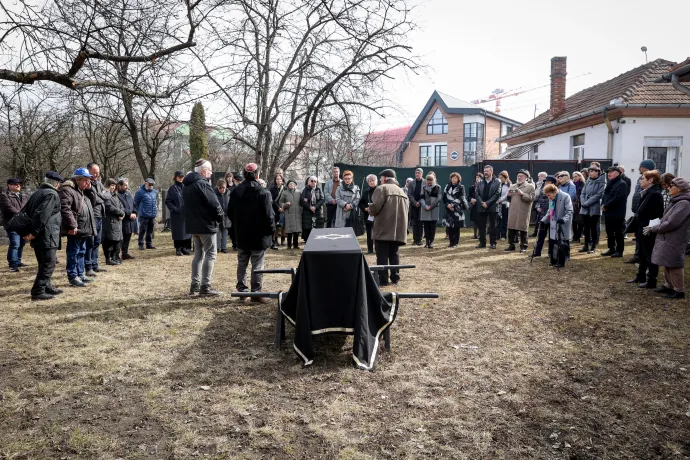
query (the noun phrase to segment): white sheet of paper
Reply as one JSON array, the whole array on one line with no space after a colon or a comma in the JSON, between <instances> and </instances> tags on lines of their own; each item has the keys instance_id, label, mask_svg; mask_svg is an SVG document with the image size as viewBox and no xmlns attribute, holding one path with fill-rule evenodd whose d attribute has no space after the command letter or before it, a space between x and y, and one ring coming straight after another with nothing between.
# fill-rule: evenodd
<instances>
[{"instance_id":1,"label":"white sheet of paper","mask_svg":"<svg viewBox=\"0 0 690 460\"><path fill-rule=\"evenodd\" d=\"M652 227L660 224L660 220L661 219L658 218L650 220L649 225L649 227Z\"/></svg>"},{"instance_id":2,"label":"white sheet of paper","mask_svg":"<svg viewBox=\"0 0 690 460\"><path fill-rule=\"evenodd\" d=\"M368 221L369 221L373 222L374 220L374 216L370 215L369 217L368 215Z\"/></svg>"}]
</instances>

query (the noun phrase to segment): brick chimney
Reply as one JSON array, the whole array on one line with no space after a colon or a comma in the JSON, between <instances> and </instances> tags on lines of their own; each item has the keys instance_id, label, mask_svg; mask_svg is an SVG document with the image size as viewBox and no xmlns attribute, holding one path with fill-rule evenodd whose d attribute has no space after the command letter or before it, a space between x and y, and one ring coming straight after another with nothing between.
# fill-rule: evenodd
<instances>
[{"instance_id":1,"label":"brick chimney","mask_svg":"<svg viewBox=\"0 0 690 460\"><path fill-rule=\"evenodd\" d=\"M550 108L550 120L557 118L565 112L566 106L565 104L566 94L567 57L553 57L551 60L551 85Z\"/></svg>"}]
</instances>

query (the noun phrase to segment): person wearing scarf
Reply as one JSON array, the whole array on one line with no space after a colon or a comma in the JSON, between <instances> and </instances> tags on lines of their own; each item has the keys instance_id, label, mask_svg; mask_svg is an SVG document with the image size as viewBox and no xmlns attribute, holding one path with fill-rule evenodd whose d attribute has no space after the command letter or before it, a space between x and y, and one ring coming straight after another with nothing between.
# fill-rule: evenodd
<instances>
[{"instance_id":1,"label":"person wearing scarf","mask_svg":"<svg viewBox=\"0 0 690 460\"><path fill-rule=\"evenodd\" d=\"M573 209L572 202L569 194L559 189L554 184L549 184L544 187L544 193L549 197L549 209L541 222L549 227L549 246L550 266L554 266L557 268L563 268L567 259L569 258L569 243L571 238ZM560 247L557 254L554 254L554 249L557 243Z\"/></svg>"},{"instance_id":2,"label":"person wearing scarf","mask_svg":"<svg viewBox=\"0 0 690 460\"><path fill-rule=\"evenodd\" d=\"M423 172L422 168L417 168L415 171L415 180L408 187L408 199L410 203L409 219L413 232L413 245L418 246L422 246L423 230L423 224L420 218L421 210L421 205L420 201L423 194L423 187L424 183L423 176Z\"/></svg>"},{"instance_id":3,"label":"person wearing scarf","mask_svg":"<svg viewBox=\"0 0 690 460\"><path fill-rule=\"evenodd\" d=\"M360 201L361 195L359 187L354 182L354 176L352 172L348 170L343 173L343 180L336 192L336 215L333 228L342 228L352 226L351 220L348 222L353 210L356 210Z\"/></svg>"},{"instance_id":4,"label":"person wearing scarf","mask_svg":"<svg viewBox=\"0 0 690 460\"><path fill-rule=\"evenodd\" d=\"M656 169L643 172L639 183L640 187L639 200L636 207L639 230L649 226L650 221L654 219L662 219L664 212L664 205L660 187L661 181L661 175ZM641 230L637 235L639 246L639 265L637 275L633 279L626 281L630 284L639 284L640 288L653 289L657 287L657 280L659 267L651 261L653 251L656 238L656 233L651 233L645 234Z\"/></svg>"},{"instance_id":5,"label":"person wearing scarf","mask_svg":"<svg viewBox=\"0 0 690 460\"><path fill-rule=\"evenodd\" d=\"M503 251L516 251L515 243L520 239L520 252L526 252L528 245L528 233L532 207L532 204L535 198L535 187L530 177L529 171L522 169L517 172L517 183L510 186L508 195L511 205L508 210L507 222L509 246Z\"/></svg>"},{"instance_id":6,"label":"person wearing scarf","mask_svg":"<svg viewBox=\"0 0 690 460\"><path fill-rule=\"evenodd\" d=\"M299 249L298 237L302 229L301 216L301 210L299 206L300 198L300 193L296 187L296 182L290 179L287 183L287 189L280 196L279 205L284 217L284 229L287 235L287 249Z\"/></svg>"},{"instance_id":7,"label":"person wearing scarf","mask_svg":"<svg viewBox=\"0 0 690 460\"><path fill-rule=\"evenodd\" d=\"M423 193L420 198L420 221L423 222L424 234L426 241L425 247L432 250L435 237L436 228L440 213L439 205L442 199L442 193L440 187L436 182L436 178L435 174L429 173L426 177L426 183L423 187Z\"/></svg>"},{"instance_id":8,"label":"person wearing scarf","mask_svg":"<svg viewBox=\"0 0 690 460\"><path fill-rule=\"evenodd\" d=\"M324 223L322 210L325 200L322 190L317 186L318 180L315 176L310 176L307 181L306 185L300 197L300 205L302 209L302 239L307 242L312 228L323 228Z\"/></svg>"},{"instance_id":9,"label":"person wearing scarf","mask_svg":"<svg viewBox=\"0 0 690 460\"><path fill-rule=\"evenodd\" d=\"M448 233L449 241L449 248L457 248L459 243L460 230L464 225L465 217L464 212L468 207L467 198L466 200L464 187L461 183L461 177L459 173L453 172L450 176L450 183L446 185L443 195L443 201L445 208L445 222Z\"/></svg>"}]
</instances>

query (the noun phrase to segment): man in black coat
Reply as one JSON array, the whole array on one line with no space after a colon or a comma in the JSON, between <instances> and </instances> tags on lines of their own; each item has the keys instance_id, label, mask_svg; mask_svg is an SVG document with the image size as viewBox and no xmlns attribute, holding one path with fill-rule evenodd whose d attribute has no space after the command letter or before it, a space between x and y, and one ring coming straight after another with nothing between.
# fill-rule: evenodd
<instances>
[{"instance_id":1,"label":"man in black coat","mask_svg":"<svg viewBox=\"0 0 690 460\"><path fill-rule=\"evenodd\" d=\"M122 177L118 182L118 199L121 201L125 215L122 221L122 231L123 235L122 246L122 260L128 260L135 259L135 257L129 253L129 246L131 239L133 233L138 233L137 222L137 211L134 205L134 198L128 190L128 179Z\"/></svg>"},{"instance_id":2,"label":"man in black coat","mask_svg":"<svg viewBox=\"0 0 690 460\"><path fill-rule=\"evenodd\" d=\"M87 238L86 244L85 263L86 276L95 277L98 272L104 272L108 270L99 267L99 247L103 239L102 222L105 212L105 206L103 196L105 189L101 181L99 164L94 163L88 163L87 168L92 177L90 178L91 182L91 187L84 190L84 193L92 202L94 217L96 224L96 235Z\"/></svg>"},{"instance_id":3,"label":"man in black coat","mask_svg":"<svg viewBox=\"0 0 690 460\"><path fill-rule=\"evenodd\" d=\"M52 286L51 279L55 267L57 250L60 243L61 217L60 199L57 191L63 179L56 171L48 171L43 183L36 192L32 194L25 208L25 212L32 219L31 232L23 238L30 243L34 250L38 264L37 274L31 292L31 298L35 301L52 299L63 291Z\"/></svg>"},{"instance_id":4,"label":"man in black coat","mask_svg":"<svg viewBox=\"0 0 690 460\"><path fill-rule=\"evenodd\" d=\"M187 255L191 255L191 236L186 232L185 227L183 213L184 206L183 193L183 181L185 174L181 171L174 172L174 182L169 188L166 195L165 203L170 212L170 227L173 241L177 256Z\"/></svg>"},{"instance_id":5,"label":"man in black coat","mask_svg":"<svg viewBox=\"0 0 690 460\"><path fill-rule=\"evenodd\" d=\"M413 232L413 246L421 246L423 237L423 224L420 219L421 213L421 205L420 200L424 198L424 193L423 189L424 185L423 172L422 168L416 168L415 173L415 178L408 187L407 195L410 205L408 218Z\"/></svg>"},{"instance_id":6,"label":"man in black coat","mask_svg":"<svg viewBox=\"0 0 690 460\"><path fill-rule=\"evenodd\" d=\"M22 182L20 178L11 178L7 180L7 191L0 193L0 211L2 215L3 226L7 232L7 235L9 240L7 256L10 272L18 272L20 267L26 266L22 262L23 249L25 244L25 240L21 238L19 234L9 230L8 224L13 217L19 213L28 200L28 196L21 192Z\"/></svg>"},{"instance_id":7,"label":"man in black coat","mask_svg":"<svg viewBox=\"0 0 690 460\"><path fill-rule=\"evenodd\" d=\"M272 238L275 231L275 220L270 193L258 183L258 168L256 164L250 163L245 166L244 173L244 181L233 190L230 199L228 213L235 231L238 250L237 285L237 290L246 293L249 289L246 284L246 273L250 259L252 264L251 277L250 283L252 292L262 291L262 275L255 272L263 269L265 252L272 244ZM255 302L264 303L266 299L260 298L251 298Z\"/></svg>"},{"instance_id":8,"label":"man in black coat","mask_svg":"<svg viewBox=\"0 0 690 460\"><path fill-rule=\"evenodd\" d=\"M195 164L194 172L187 174L183 181L183 198L184 204L183 213L185 225L185 231L192 235L194 246L194 257L192 263L192 269L190 295L197 293L201 296L217 296L223 293L212 289L211 283L217 252L217 240L216 236L219 223L223 221L224 214L209 180L213 176L212 165L208 160L200 159Z\"/></svg>"},{"instance_id":9,"label":"man in black coat","mask_svg":"<svg viewBox=\"0 0 690 460\"><path fill-rule=\"evenodd\" d=\"M486 228L487 222L489 223L490 241L490 249L496 249L497 235L497 229L496 224L498 212L498 207L497 203L500 197L501 185L500 181L493 175L493 167L487 164L484 168L484 179L479 181L476 187L475 196L471 201L472 205L477 204L477 214L479 230L479 244L475 247L480 248L486 248Z\"/></svg>"},{"instance_id":10,"label":"man in black coat","mask_svg":"<svg viewBox=\"0 0 690 460\"><path fill-rule=\"evenodd\" d=\"M626 212L628 191L626 183L622 179L621 171L618 166L613 166L607 169L608 182L605 189L601 208L604 215L604 219L608 241L608 250L601 255L619 258L623 256L624 246L624 224Z\"/></svg>"}]
</instances>

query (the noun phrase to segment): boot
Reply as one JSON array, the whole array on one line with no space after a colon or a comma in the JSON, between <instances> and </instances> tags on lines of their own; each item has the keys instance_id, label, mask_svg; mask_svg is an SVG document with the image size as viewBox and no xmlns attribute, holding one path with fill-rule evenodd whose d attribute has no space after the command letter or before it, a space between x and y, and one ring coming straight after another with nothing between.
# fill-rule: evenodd
<instances>
[{"instance_id":1,"label":"boot","mask_svg":"<svg viewBox=\"0 0 690 460\"><path fill-rule=\"evenodd\" d=\"M190 295L194 295L199 293L200 291L200 284L196 282L192 282L190 287L189 294Z\"/></svg>"},{"instance_id":2,"label":"boot","mask_svg":"<svg viewBox=\"0 0 690 460\"><path fill-rule=\"evenodd\" d=\"M586 245L584 245L579 251L578 249L578 253L585 253L589 252L589 247Z\"/></svg>"},{"instance_id":3,"label":"boot","mask_svg":"<svg viewBox=\"0 0 690 460\"><path fill-rule=\"evenodd\" d=\"M44 293L33 296L35 295L30 296L32 301L37 301L50 300L54 298L55 298L55 296L47 293Z\"/></svg>"},{"instance_id":4,"label":"boot","mask_svg":"<svg viewBox=\"0 0 690 460\"><path fill-rule=\"evenodd\" d=\"M97 277L97 273L92 269L88 269L85 273L86 277Z\"/></svg>"},{"instance_id":5,"label":"boot","mask_svg":"<svg viewBox=\"0 0 690 460\"><path fill-rule=\"evenodd\" d=\"M615 252L614 250L610 249L605 252L601 253L601 256L612 256Z\"/></svg>"},{"instance_id":6,"label":"boot","mask_svg":"<svg viewBox=\"0 0 690 460\"><path fill-rule=\"evenodd\" d=\"M186 248L182 248L181 251L183 255L189 255L191 254L190 250Z\"/></svg>"},{"instance_id":7,"label":"boot","mask_svg":"<svg viewBox=\"0 0 690 460\"><path fill-rule=\"evenodd\" d=\"M669 294L675 292L674 290L663 285L662 286L657 288L653 290L653 292L662 294L665 293Z\"/></svg>"},{"instance_id":8,"label":"boot","mask_svg":"<svg viewBox=\"0 0 690 460\"><path fill-rule=\"evenodd\" d=\"M592 254L596 252L596 245L592 245L592 246L589 251L589 252L587 253Z\"/></svg>"},{"instance_id":9,"label":"boot","mask_svg":"<svg viewBox=\"0 0 690 460\"><path fill-rule=\"evenodd\" d=\"M182 253L182 249L180 248L176 248L176 256L180 256L184 255Z\"/></svg>"},{"instance_id":10,"label":"boot","mask_svg":"<svg viewBox=\"0 0 690 460\"><path fill-rule=\"evenodd\" d=\"M657 280L647 280L649 281L639 284L639 288L648 289L655 289L657 285Z\"/></svg>"},{"instance_id":11,"label":"boot","mask_svg":"<svg viewBox=\"0 0 690 460\"><path fill-rule=\"evenodd\" d=\"M64 291L60 289L49 286L50 287L46 287L45 292L48 294L55 296L63 293Z\"/></svg>"},{"instance_id":12,"label":"boot","mask_svg":"<svg viewBox=\"0 0 690 460\"><path fill-rule=\"evenodd\" d=\"M69 284L74 287L84 287L87 285L78 277L76 277L69 280Z\"/></svg>"},{"instance_id":13,"label":"boot","mask_svg":"<svg viewBox=\"0 0 690 460\"><path fill-rule=\"evenodd\" d=\"M504 249L504 251L508 252L511 251L515 251L516 249L515 245L511 244L509 246Z\"/></svg>"},{"instance_id":14,"label":"boot","mask_svg":"<svg viewBox=\"0 0 690 460\"><path fill-rule=\"evenodd\" d=\"M131 255L128 253L124 253L122 256L122 260L133 260L137 257Z\"/></svg>"},{"instance_id":15,"label":"boot","mask_svg":"<svg viewBox=\"0 0 690 460\"><path fill-rule=\"evenodd\" d=\"M664 297L668 299L683 299L685 298L685 294L684 292L672 291L674 292L670 293L665 296Z\"/></svg>"},{"instance_id":16,"label":"boot","mask_svg":"<svg viewBox=\"0 0 690 460\"><path fill-rule=\"evenodd\" d=\"M222 292L215 290L209 285L202 285L199 292L199 296L218 296L222 295Z\"/></svg>"},{"instance_id":17,"label":"boot","mask_svg":"<svg viewBox=\"0 0 690 460\"><path fill-rule=\"evenodd\" d=\"M627 281L628 284L634 284L641 283L645 281L644 279L639 279L638 277L634 277L636 278Z\"/></svg>"}]
</instances>

